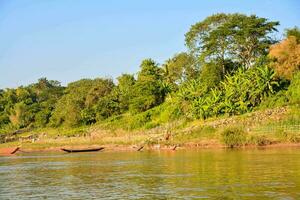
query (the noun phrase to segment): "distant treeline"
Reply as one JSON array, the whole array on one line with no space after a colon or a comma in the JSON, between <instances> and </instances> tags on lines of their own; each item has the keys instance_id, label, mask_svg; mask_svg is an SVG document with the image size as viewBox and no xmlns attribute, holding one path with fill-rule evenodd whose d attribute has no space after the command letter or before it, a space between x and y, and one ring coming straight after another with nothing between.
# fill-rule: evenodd
<instances>
[{"instance_id":1,"label":"distant treeline","mask_svg":"<svg viewBox=\"0 0 300 200\"><path fill-rule=\"evenodd\" d=\"M89 79L84 79L71 83L66 87L61 86L59 82L40 78L37 83L26 86L21 86L15 89L8 89L0 90L0 132L4 133L8 131L28 127L43 127L74 126L87 125L109 120L133 119L127 125L133 128L141 127L148 123L148 127L154 127L160 124L180 118L198 119L224 115L235 115L249 112L255 109L300 103L300 31L297 27L286 30L285 38L278 42L273 36L280 22L273 21L253 15L248 16L243 14L221 14L213 15L191 26L190 30L185 34L185 41L188 51L179 53L160 65L151 59L146 59L141 62L140 69L136 75L130 74L123 74L117 78L117 83L110 79L103 78Z\"/></svg>"}]
</instances>

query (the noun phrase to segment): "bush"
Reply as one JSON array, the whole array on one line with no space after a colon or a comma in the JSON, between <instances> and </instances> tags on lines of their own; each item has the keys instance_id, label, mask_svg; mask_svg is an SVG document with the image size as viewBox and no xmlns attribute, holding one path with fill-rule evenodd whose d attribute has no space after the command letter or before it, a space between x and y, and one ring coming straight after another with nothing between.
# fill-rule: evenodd
<instances>
[{"instance_id":1,"label":"bush","mask_svg":"<svg viewBox=\"0 0 300 200\"><path fill-rule=\"evenodd\" d=\"M214 138L215 134L215 133L217 130L217 129L211 126L201 126L191 131L184 135L184 138L187 139L198 139L203 138L210 139Z\"/></svg>"},{"instance_id":2,"label":"bush","mask_svg":"<svg viewBox=\"0 0 300 200\"><path fill-rule=\"evenodd\" d=\"M146 129L151 129L159 126L160 124L156 122L149 122L145 124L144 127Z\"/></svg>"},{"instance_id":3,"label":"bush","mask_svg":"<svg viewBox=\"0 0 300 200\"><path fill-rule=\"evenodd\" d=\"M258 109L262 109L273 108L277 107L286 106L288 103L288 98L286 94L286 90L283 90L267 98L259 105Z\"/></svg>"},{"instance_id":4,"label":"bush","mask_svg":"<svg viewBox=\"0 0 300 200\"><path fill-rule=\"evenodd\" d=\"M151 121L152 113L149 111L145 112L144 112L136 115L130 118L129 123L130 130L131 129L137 129L142 127L147 123Z\"/></svg>"},{"instance_id":5,"label":"bush","mask_svg":"<svg viewBox=\"0 0 300 200\"><path fill-rule=\"evenodd\" d=\"M164 103L159 106L159 110L157 115L157 119L159 122L160 123L164 123L177 119L184 114L182 113L181 108L180 102L176 99L171 99Z\"/></svg>"},{"instance_id":6,"label":"bush","mask_svg":"<svg viewBox=\"0 0 300 200\"><path fill-rule=\"evenodd\" d=\"M259 146L263 146L268 145L272 143L265 135L252 135L248 138L247 143L250 144L251 144Z\"/></svg>"},{"instance_id":7,"label":"bush","mask_svg":"<svg viewBox=\"0 0 300 200\"><path fill-rule=\"evenodd\" d=\"M282 130L280 131L281 130L277 131L276 135L282 140L286 142L296 143L300 142L300 135L296 133L292 132L284 131Z\"/></svg>"},{"instance_id":8,"label":"bush","mask_svg":"<svg viewBox=\"0 0 300 200\"><path fill-rule=\"evenodd\" d=\"M291 133L290 132L287 136L287 141L293 143L299 143L300 142L300 138L299 134Z\"/></svg>"},{"instance_id":9,"label":"bush","mask_svg":"<svg viewBox=\"0 0 300 200\"><path fill-rule=\"evenodd\" d=\"M228 127L230 128L226 128L221 134L221 140L226 146L231 148L236 147L238 147L244 145L246 142L246 133L241 128L235 127Z\"/></svg>"}]
</instances>

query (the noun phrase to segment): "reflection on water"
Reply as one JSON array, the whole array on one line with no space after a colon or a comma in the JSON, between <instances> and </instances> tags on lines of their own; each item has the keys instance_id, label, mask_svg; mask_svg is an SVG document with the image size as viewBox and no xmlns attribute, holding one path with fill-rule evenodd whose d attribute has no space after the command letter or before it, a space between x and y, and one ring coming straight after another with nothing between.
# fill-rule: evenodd
<instances>
[{"instance_id":1,"label":"reflection on water","mask_svg":"<svg viewBox=\"0 0 300 200\"><path fill-rule=\"evenodd\" d=\"M252 150L193 150L170 152L164 151L158 152L109 152L66 154L27 154L11 157L0 157L0 199L120 199L241 199L300 199L300 149Z\"/></svg>"}]
</instances>

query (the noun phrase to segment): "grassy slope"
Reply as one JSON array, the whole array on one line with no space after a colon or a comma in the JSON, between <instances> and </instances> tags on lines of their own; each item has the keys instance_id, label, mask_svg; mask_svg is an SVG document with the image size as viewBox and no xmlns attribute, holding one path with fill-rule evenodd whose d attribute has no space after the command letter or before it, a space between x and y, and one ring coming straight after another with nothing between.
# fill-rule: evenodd
<instances>
[{"instance_id":1,"label":"grassy slope","mask_svg":"<svg viewBox=\"0 0 300 200\"><path fill-rule=\"evenodd\" d=\"M103 145L117 145L126 146L147 144L152 145L168 146L172 145L189 146L207 146L218 147L222 146L222 132L227 129L240 129L244 131L245 139L241 145L263 145L281 143L300 143L300 109L296 106L290 106L271 109L262 110L237 116L228 117L224 116L220 118L213 118L206 120L198 120L192 121L178 120L158 126L154 128L145 127L133 130L127 129L126 131L118 126L122 126L122 120L112 122L108 122L91 126L68 129L64 128L50 128L38 129L20 134L20 138L24 138L22 142L16 142L0 144L0 147L4 147L20 145L25 148L40 149L55 148L65 146L80 146ZM31 135L36 137L35 141L25 138ZM169 134L169 140L165 139Z\"/></svg>"}]
</instances>

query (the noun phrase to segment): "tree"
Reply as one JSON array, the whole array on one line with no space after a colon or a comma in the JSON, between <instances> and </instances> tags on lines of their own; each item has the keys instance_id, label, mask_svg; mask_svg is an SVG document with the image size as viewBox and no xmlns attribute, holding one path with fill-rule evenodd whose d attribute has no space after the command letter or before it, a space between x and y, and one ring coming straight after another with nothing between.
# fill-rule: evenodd
<instances>
[{"instance_id":1,"label":"tree","mask_svg":"<svg viewBox=\"0 0 300 200\"><path fill-rule=\"evenodd\" d=\"M88 106L92 106L98 102L101 98L111 93L111 92L115 86L112 80L110 79L104 79L98 78L93 80L92 87L88 89L88 92L86 97L85 98L85 105Z\"/></svg>"},{"instance_id":2,"label":"tree","mask_svg":"<svg viewBox=\"0 0 300 200\"><path fill-rule=\"evenodd\" d=\"M274 43L274 40L268 35L274 31L277 31L275 27L280 24L277 22L270 22L264 18L260 18L254 15L249 16L241 14L226 14L222 13L220 14L216 14L208 17L204 20L193 25L192 26L185 36L186 45L190 50L193 53L197 54L200 58L202 62L214 62L221 66L224 76L227 70L225 63L229 61L235 63L237 63L245 68L250 68L258 57L266 54L269 46Z\"/></svg>"},{"instance_id":3,"label":"tree","mask_svg":"<svg viewBox=\"0 0 300 200\"><path fill-rule=\"evenodd\" d=\"M3 125L4 126L10 122L8 114L5 112L5 108L7 103L6 99L4 97L5 92L4 90L0 90L0 129Z\"/></svg>"},{"instance_id":4,"label":"tree","mask_svg":"<svg viewBox=\"0 0 300 200\"><path fill-rule=\"evenodd\" d=\"M119 100L120 111L123 112L127 111L129 109L130 101L133 95L133 88L136 82L136 81L133 75L127 74L123 74L117 78L118 82L117 88L116 88L119 98L118 96Z\"/></svg>"},{"instance_id":5,"label":"tree","mask_svg":"<svg viewBox=\"0 0 300 200\"><path fill-rule=\"evenodd\" d=\"M63 89L58 81L47 80L46 78L40 78L37 83L34 83L27 86L21 86L15 89L7 89L2 91L0 101L0 116L2 123L1 127L8 125L9 127L20 128L31 126L37 127L41 127L46 126L48 122L57 101L63 94Z\"/></svg>"},{"instance_id":6,"label":"tree","mask_svg":"<svg viewBox=\"0 0 300 200\"><path fill-rule=\"evenodd\" d=\"M84 123L88 124L96 121L89 117L97 115L90 112L94 112L94 107L101 99L110 94L113 89L114 85L111 79L102 79L98 78L93 80L89 79L84 79L74 82L70 83L65 90L65 95L58 101L51 117L51 124L54 126L64 125L69 126L75 126Z\"/></svg>"},{"instance_id":7,"label":"tree","mask_svg":"<svg viewBox=\"0 0 300 200\"><path fill-rule=\"evenodd\" d=\"M27 124L25 121L26 113L26 104L23 102L19 102L17 103L16 103L13 109L11 109L9 118L12 125L18 128L22 128L29 124Z\"/></svg>"},{"instance_id":8,"label":"tree","mask_svg":"<svg viewBox=\"0 0 300 200\"><path fill-rule=\"evenodd\" d=\"M291 80L293 76L296 72L300 70L300 44L298 43L297 42L297 38L294 36L289 36L289 37L285 39L279 43L272 46L271 45L269 56L273 61L272 65L271 65L275 70L278 76L286 79Z\"/></svg>"},{"instance_id":9,"label":"tree","mask_svg":"<svg viewBox=\"0 0 300 200\"><path fill-rule=\"evenodd\" d=\"M62 87L58 81L53 80L49 80L46 78L40 78L37 83L33 84L29 86L36 95L36 102L38 106L38 113L37 111L34 117L34 126L39 127L44 127L48 124L53 111L57 102L62 96L64 91L64 87Z\"/></svg>"},{"instance_id":10,"label":"tree","mask_svg":"<svg viewBox=\"0 0 300 200\"><path fill-rule=\"evenodd\" d=\"M165 78L168 83L175 84L177 85L182 83L187 80L190 79L196 78L199 74L199 68L198 70L196 59L190 54L184 52L182 53L176 54L174 57L166 61L166 62L163 66L164 70Z\"/></svg>"},{"instance_id":11,"label":"tree","mask_svg":"<svg viewBox=\"0 0 300 200\"><path fill-rule=\"evenodd\" d=\"M285 32L286 38L290 38L288 37L293 36L296 38L298 45L300 42L300 30L296 25L295 27L290 29L286 29Z\"/></svg>"},{"instance_id":12,"label":"tree","mask_svg":"<svg viewBox=\"0 0 300 200\"><path fill-rule=\"evenodd\" d=\"M130 107L131 111L136 112L140 112L145 111L163 102L166 94L164 93L163 82L162 69L158 67L158 65L151 59L147 59L142 61L140 73L139 71L138 76L136 83L133 88L133 96L131 100Z\"/></svg>"},{"instance_id":13,"label":"tree","mask_svg":"<svg viewBox=\"0 0 300 200\"><path fill-rule=\"evenodd\" d=\"M97 121L99 121L115 115L119 115L121 113L120 109L120 105L118 97L118 94L115 92L113 92L106 96L105 96L99 100L95 106L96 116Z\"/></svg>"},{"instance_id":14,"label":"tree","mask_svg":"<svg viewBox=\"0 0 300 200\"><path fill-rule=\"evenodd\" d=\"M222 75L222 68L214 63L207 63L205 64L204 64L201 70L200 77L200 82L202 86L202 91L205 92L215 87L221 82L223 78Z\"/></svg>"}]
</instances>

